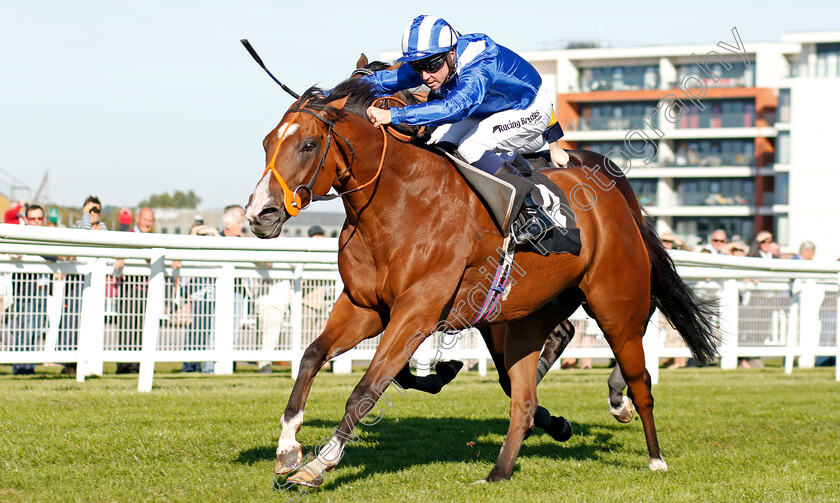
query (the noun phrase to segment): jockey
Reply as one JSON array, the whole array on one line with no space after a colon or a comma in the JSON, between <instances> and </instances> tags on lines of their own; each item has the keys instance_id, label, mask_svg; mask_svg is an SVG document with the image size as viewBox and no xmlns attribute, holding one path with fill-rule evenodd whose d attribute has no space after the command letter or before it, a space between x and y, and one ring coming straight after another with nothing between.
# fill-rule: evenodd
<instances>
[{"instance_id":1,"label":"jockey","mask_svg":"<svg viewBox=\"0 0 840 503\"><path fill-rule=\"evenodd\" d=\"M565 167L569 155L559 146L558 139L564 135L554 115L553 91L542 84L542 79L534 67L514 52L496 43L484 34L459 35L444 19L423 15L415 18L404 32L401 45L403 56L397 60L405 63L395 70L380 71L364 78L372 83L377 94L383 96L424 84L431 89L429 101L400 108L381 109L373 106L367 109L367 115L375 126L394 124L437 126L428 143L454 147L459 157L481 170L498 177L522 176L509 162L513 155L500 156L499 153L534 153L548 140L552 164ZM539 210L539 206L528 194L524 203L526 215L541 220L552 227L556 225L547 214Z\"/></svg>"}]
</instances>

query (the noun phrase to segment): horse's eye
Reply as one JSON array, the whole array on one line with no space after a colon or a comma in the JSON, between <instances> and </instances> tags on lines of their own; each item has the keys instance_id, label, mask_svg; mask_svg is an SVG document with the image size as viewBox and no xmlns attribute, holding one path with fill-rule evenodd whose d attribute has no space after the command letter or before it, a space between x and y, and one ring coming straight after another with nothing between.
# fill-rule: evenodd
<instances>
[{"instance_id":1,"label":"horse's eye","mask_svg":"<svg viewBox=\"0 0 840 503\"><path fill-rule=\"evenodd\" d=\"M303 145L301 151L305 152L314 151L317 146L316 142L311 140L307 140Z\"/></svg>"}]
</instances>

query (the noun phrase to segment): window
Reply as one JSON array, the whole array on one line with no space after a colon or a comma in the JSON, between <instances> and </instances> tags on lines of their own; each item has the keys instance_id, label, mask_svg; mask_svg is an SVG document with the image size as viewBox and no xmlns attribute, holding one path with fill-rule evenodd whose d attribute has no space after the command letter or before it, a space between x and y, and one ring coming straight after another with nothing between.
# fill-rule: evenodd
<instances>
[{"instance_id":1,"label":"window","mask_svg":"<svg viewBox=\"0 0 840 503\"><path fill-rule=\"evenodd\" d=\"M629 130L636 126L648 129L643 120L646 114L658 104L655 102L609 102L594 104L580 104L580 117L578 121L578 130ZM658 114L654 114L651 121L653 126L658 126Z\"/></svg>"},{"instance_id":2,"label":"window","mask_svg":"<svg viewBox=\"0 0 840 503\"><path fill-rule=\"evenodd\" d=\"M726 166L751 166L755 165L754 140L750 139L713 139L709 140L677 140L674 146L675 158L673 163L677 166L705 167Z\"/></svg>"},{"instance_id":3,"label":"window","mask_svg":"<svg viewBox=\"0 0 840 503\"><path fill-rule=\"evenodd\" d=\"M578 148L583 149L590 150L599 154L606 155L612 151L619 151L624 153L631 161L631 166L634 167L640 166L655 167L659 164L655 156L658 156L658 142L654 141L650 144L644 145L648 142L641 140L632 140L631 145L633 149L645 149L640 152L632 152L623 141L578 142ZM619 157L612 159L622 169L624 165L624 160ZM644 164L644 160L653 156L653 161L647 165ZM655 147L656 151L652 151Z\"/></svg>"},{"instance_id":4,"label":"window","mask_svg":"<svg viewBox=\"0 0 840 503\"><path fill-rule=\"evenodd\" d=\"M752 217L675 217L674 220L675 233L685 238L686 242L692 242L705 241L708 235L716 229L722 229L726 231L730 241L733 241L740 238L748 243L754 234L754 223Z\"/></svg>"},{"instance_id":5,"label":"window","mask_svg":"<svg viewBox=\"0 0 840 503\"><path fill-rule=\"evenodd\" d=\"M698 107L689 106L687 111L681 115L676 124L676 128L709 128L732 127L751 127L755 125L755 105L753 100L709 100L704 102L705 109L701 111Z\"/></svg>"},{"instance_id":6,"label":"window","mask_svg":"<svg viewBox=\"0 0 840 503\"><path fill-rule=\"evenodd\" d=\"M779 122L784 123L790 123L790 108L791 102L790 93L790 89L780 89L779 92L778 102L778 106Z\"/></svg>"},{"instance_id":7,"label":"window","mask_svg":"<svg viewBox=\"0 0 840 503\"><path fill-rule=\"evenodd\" d=\"M790 132L786 131L780 131L776 139L776 162L780 164L790 164Z\"/></svg>"},{"instance_id":8,"label":"window","mask_svg":"<svg viewBox=\"0 0 840 503\"><path fill-rule=\"evenodd\" d=\"M827 43L816 45L817 62L816 77L836 77L840 76L840 43Z\"/></svg>"},{"instance_id":9,"label":"window","mask_svg":"<svg viewBox=\"0 0 840 503\"><path fill-rule=\"evenodd\" d=\"M753 205L755 200L755 182L751 179L727 178L719 178L717 179L681 179L675 180L675 190L678 194L678 204L684 206L712 206Z\"/></svg>"},{"instance_id":10,"label":"window","mask_svg":"<svg viewBox=\"0 0 840 503\"><path fill-rule=\"evenodd\" d=\"M630 179L629 181L637 198L642 205L649 206L657 205L657 180L653 179Z\"/></svg>"},{"instance_id":11,"label":"window","mask_svg":"<svg viewBox=\"0 0 840 503\"><path fill-rule=\"evenodd\" d=\"M657 65L642 65L640 66L625 66L607 67L585 68L581 70L580 87L583 92L610 90L628 90L655 89L659 87L659 69Z\"/></svg>"},{"instance_id":12,"label":"window","mask_svg":"<svg viewBox=\"0 0 840 503\"><path fill-rule=\"evenodd\" d=\"M677 70L678 76L676 84L678 85L682 83L685 76L691 74L703 79L708 87L754 87L755 61L751 62L749 67L743 64L742 60L726 61L730 66L729 70L717 59L710 57L707 61L707 69L719 79L717 82L706 72L706 68L701 68L698 64L682 65L677 66ZM686 83L689 87L693 87L699 84L690 78Z\"/></svg>"}]
</instances>

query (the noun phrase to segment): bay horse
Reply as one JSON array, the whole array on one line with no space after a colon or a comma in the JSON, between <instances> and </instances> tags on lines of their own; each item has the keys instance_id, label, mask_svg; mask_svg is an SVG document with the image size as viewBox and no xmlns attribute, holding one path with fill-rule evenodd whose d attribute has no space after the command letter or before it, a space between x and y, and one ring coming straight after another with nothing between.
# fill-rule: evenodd
<instances>
[{"instance_id":1,"label":"bay horse","mask_svg":"<svg viewBox=\"0 0 840 503\"><path fill-rule=\"evenodd\" d=\"M338 267L345 287L335 304L322 333L304 352L299 372L282 419L274 472L287 474L300 466L303 454L295 435L302 425L304 406L316 373L326 361L379 334L383 334L370 366L347 400L344 417L329 442L286 482L319 487L325 472L336 467L357 423L361 421L424 339L439 330L465 330L482 303L475 295L488 290L487 259L495 260L504 239L480 199L446 158L416 145L391 141L363 115L376 96L365 82L354 78L339 85L326 96L318 88L309 89L286 113L280 123L265 137L266 167L245 210L253 231L260 238L278 237L286 220L334 188L342 197L347 217L339 239ZM510 426L495 464L483 482L509 478L524 437L531 425L537 407L536 380L539 352L550 331L581 305L598 324L615 355L644 429L651 470L667 470L657 440L649 375L645 368L642 337L653 309L657 307L678 330L697 361L707 362L714 358L716 340L709 312L682 280L653 230L631 206L625 192L633 193L618 167L596 153L570 150L575 167L543 171L575 205L583 245L579 256L564 254L544 256L526 251L517 252L516 263L522 274L491 318L477 327L506 324L503 364L510 381Z\"/></svg>"},{"instance_id":2,"label":"bay horse","mask_svg":"<svg viewBox=\"0 0 840 503\"><path fill-rule=\"evenodd\" d=\"M435 373L420 377L412 374L409 363L395 376L394 381L402 389L412 389L436 395L447 384L453 380L464 364L459 361L440 361L435 364ZM540 363L537 370L537 379L538 383L557 360L574 336L575 330L570 321L564 320L551 331L540 355ZM510 397L510 381L504 370L503 350L504 346L505 328L504 324L481 328L480 333L496 365L500 385L505 393ZM543 405L538 405L534 420L534 426L543 430L556 440L561 442L570 439L572 432L572 425L562 416L553 416ZM616 407L611 406L611 412L620 422L628 422L632 417L632 404L624 399L622 392L625 385L619 380L611 379L610 403L619 403ZM383 70L392 70L398 68L402 63L391 64L380 61L369 61L366 55L362 53L350 78L359 78ZM394 95L408 105L427 101L427 92L404 90ZM409 137L417 133L417 128L408 128ZM381 106L390 104L385 102Z\"/></svg>"}]
</instances>

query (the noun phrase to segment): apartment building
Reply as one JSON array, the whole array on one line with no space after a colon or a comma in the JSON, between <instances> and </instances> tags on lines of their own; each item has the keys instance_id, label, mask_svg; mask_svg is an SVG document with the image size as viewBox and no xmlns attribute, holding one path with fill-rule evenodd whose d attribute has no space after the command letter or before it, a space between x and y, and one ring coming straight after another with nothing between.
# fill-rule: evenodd
<instances>
[{"instance_id":1,"label":"apartment building","mask_svg":"<svg viewBox=\"0 0 840 503\"><path fill-rule=\"evenodd\" d=\"M840 237L828 231L832 217L840 214L840 157L834 155L831 146L840 140L840 31L786 34L780 42L749 42L736 29L707 44L611 48L586 48L519 52L533 64L557 94L557 115L566 132L564 139L568 148L585 148L630 161L622 164L640 201L648 208L660 233L672 232L694 246L704 245L713 229L724 228L730 236L739 235L749 243L759 230L771 230L784 250L796 251L801 240L811 240L818 245L818 257L836 259L840 256ZM396 59L396 52L382 53L383 59Z\"/></svg>"},{"instance_id":2,"label":"apartment building","mask_svg":"<svg viewBox=\"0 0 840 503\"><path fill-rule=\"evenodd\" d=\"M748 241L760 230L772 230L783 248L793 251L806 239L816 242L822 258L840 258L840 238L827 231L833 215L840 213L840 202L834 190L840 180L839 165L829 146L838 139L840 111L840 32L786 34L779 43L741 43L737 30L721 39L722 44L557 50L522 53L557 91L557 115L567 132L564 139L570 148L585 148L630 161L626 171L639 199L655 218L657 230L676 234L695 246L706 243L711 232L719 227Z\"/></svg>"}]
</instances>

